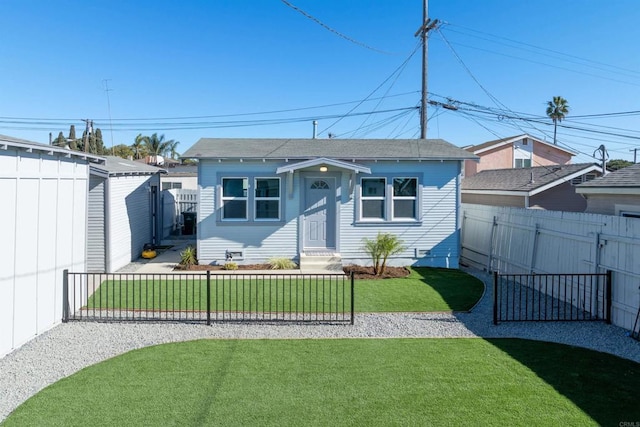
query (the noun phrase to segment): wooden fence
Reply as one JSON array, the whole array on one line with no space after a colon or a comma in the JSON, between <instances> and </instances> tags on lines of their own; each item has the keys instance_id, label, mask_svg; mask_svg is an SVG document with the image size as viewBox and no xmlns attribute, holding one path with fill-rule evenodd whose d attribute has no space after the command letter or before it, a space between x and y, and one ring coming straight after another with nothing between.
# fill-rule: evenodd
<instances>
[{"instance_id":1,"label":"wooden fence","mask_svg":"<svg viewBox=\"0 0 640 427\"><path fill-rule=\"evenodd\" d=\"M631 331L638 313L640 302L640 219L593 214L462 204L462 234L461 263L483 269L487 271L512 274L548 273L603 273L608 270L612 270L612 305L611 322Z\"/></svg>"}]
</instances>

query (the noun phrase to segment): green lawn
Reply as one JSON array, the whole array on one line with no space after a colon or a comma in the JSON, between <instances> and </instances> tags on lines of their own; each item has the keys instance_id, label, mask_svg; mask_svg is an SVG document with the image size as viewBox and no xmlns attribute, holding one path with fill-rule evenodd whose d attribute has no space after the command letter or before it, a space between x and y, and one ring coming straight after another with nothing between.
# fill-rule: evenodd
<instances>
[{"instance_id":1,"label":"green lawn","mask_svg":"<svg viewBox=\"0 0 640 427\"><path fill-rule=\"evenodd\" d=\"M355 287L355 304L357 312L380 312L467 311L475 305L482 295L484 288L483 283L474 277L459 270L435 268L411 268L411 275L405 278L378 280L357 280Z\"/></svg>"},{"instance_id":2,"label":"green lawn","mask_svg":"<svg viewBox=\"0 0 640 427\"><path fill-rule=\"evenodd\" d=\"M409 277L396 279L374 280L355 280L355 308L357 312L465 311L470 309L479 299L483 291L483 283L467 274L458 270L427 268L413 268ZM333 312L344 309L350 310L349 279L326 276L320 279L300 278L247 278L243 280L217 279L212 275L211 304L212 311L240 307L244 310L300 312ZM112 309L206 310L206 280L199 278L183 276L182 280L109 280L104 282L89 300L87 305L89 309L107 308Z\"/></svg>"},{"instance_id":3,"label":"green lawn","mask_svg":"<svg viewBox=\"0 0 640 427\"><path fill-rule=\"evenodd\" d=\"M333 425L369 426L406 425L537 425L560 426L613 425L640 420L637 392L640 387L640 365L605 354L562 345L514 339L350 339L346 340L205 340L156 346L134 351L87 368L46 388L19 407L6 421L6 426L85 426L246 425L250 426Z\"/></svg>"}]
</instances>

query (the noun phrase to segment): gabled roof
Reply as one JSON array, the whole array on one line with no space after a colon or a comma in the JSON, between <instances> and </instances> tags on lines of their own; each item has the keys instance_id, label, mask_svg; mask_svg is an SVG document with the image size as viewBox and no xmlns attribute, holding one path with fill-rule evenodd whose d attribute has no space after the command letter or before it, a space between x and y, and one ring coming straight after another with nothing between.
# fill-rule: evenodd
<instances>
[{"instance_id":1,"label":"gabled roof","mask_svg":"<svg viewBox=\"0 0 640 427\"><path fill-rule=\"evenodd\" d=\"M567 153L573 156L578 154L572 151L553 144L548 143L537 138L531 136L527 134L520 134L522 135L513 136L495 140L490 141L480 144L473 146L464 147L464 149L470 152L478 155L484 152L498 148L505 145L509 145L521 139L526 138L533 140L535 143L542 144Z\"/></svg>"},{"instance_id":2,"label":"gabled roof","mask_svg":"<svg viewBox=\"0 0 640 427\"><path fill-rule=\"evenodd\" d=\"M585 183L581 184L576 187L576 191L580 193L585 193L608 192L611 190L619 190L618 192L625 190L633 190L632 193L637 193L640 186L640 163L638 163L618 170L601 177Z\"/></svg>"},{"instance_id":3,"label":"gabled roof","mask_svg":"<svg viewBox=\"0 0 640 427\"><path fill-rule=\"evenodd\" d=\"M499 194L526 195L531 196L593 171L601 172L601 168L597 165L592 163L557 165L526 168L489 170L482 171L477 174L462 180L462 192L481 194Z\"/></svg>"},{"instance_id":4,"label":"gabled roof","mask_svg":"<svg viewBox=\"0 0 640 427\"><path fill-rule=\"evenodd\" d=\"M202 138L183 154L182 158L219 159L293 159L308 160L322 157L334 159L355 160L461 160L467 159L476 160L476 156L441 139L277 139L254 139Z\"/></svg>"},{"instance_id":5,"label":"gabled roof","mask_svg":"<svg viewBox=\"0 0 640 427\"><path fill-rule=\"evenodd\" d=\"M325 158L319 158L302 161L277 168L276 171L277 174L289 172L291 173L300 169L322 165L331 166L337 168L350 170L356 173L363 173L370 174L371 172L370 168L351 162L345 162L337 160Z\"/></svg>"},{"instance_id":6,"label":"gabled roof","mask_svg":"<svg viewBox=\"0 0 640 427\"><path fill-rule=\"evenodd\" d=\"M104 156L105 164L99 165L92 165L91 169L104 172L111 176L116 175L150 175L158 173L167 173L164 169L129 160L115 156Z\"/></svg>"},{"instance_id":7,"label":"gabled roof","mask_svg":"<svg viewBox=\"0 0 640 427\"><path fill-rule=\"evenodd\" d=\"M65 157L80 159L96 163L104 163L104 159L102 157L95 155L78 151L74 151L56 146L38 143L8 136L0 135L0 150L7 150L9 147L30 152L38 152L50 155L61 155Z\"/></svg>"}]
</instances>

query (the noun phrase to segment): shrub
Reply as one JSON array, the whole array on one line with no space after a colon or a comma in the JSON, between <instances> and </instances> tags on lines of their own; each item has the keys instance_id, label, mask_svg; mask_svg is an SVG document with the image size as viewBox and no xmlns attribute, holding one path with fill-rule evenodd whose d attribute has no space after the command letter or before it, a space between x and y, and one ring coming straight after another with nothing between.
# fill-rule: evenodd
<instances>
[{"instance_id":1,"label":"shrub","mask_svg":"<svg viewBox=\"0 0 640 427\"><path fill-rule=\"evenodd\" d=\"M227 262L223 265L223 269L226 270L238 270L238 264L235 262Z\"/></svg>"},{"instance_id":2,"label":"shrub","mask_svg":"<svg viewBox=\"0 0 640 427\"><path fill-rule=\"evenodd\" d=\"M283 257L275 257L268 260L268 264L270 265L271 269L280 270L295 269L297 266L291 259Z\"/></svg>"},{"instance_id":3,"label":"shrub","mask_svg":"<svg viewBox=\"0 0 640 427\"><path fill-rule=\"evenodd\" d=\"M187 269L192 266L198 264L196 249L191 246L187 246L184 251L180 252L180 265Z\"/></svg>"},{"instance_id":4,"label":"shrub","mask_svg":"<svg viewBox=\"0 0 640 427\"><path fill-rule=\"evenodd\" d=\"M381 233L379 232L375 240L371 240L365 237L363 240L363 245L362 249L371 257L375 275L379 276L384 274L388 257L401 252L406 249L403 245L403 241L396 236L390 233Z\"/></svg>"}]
</instances>

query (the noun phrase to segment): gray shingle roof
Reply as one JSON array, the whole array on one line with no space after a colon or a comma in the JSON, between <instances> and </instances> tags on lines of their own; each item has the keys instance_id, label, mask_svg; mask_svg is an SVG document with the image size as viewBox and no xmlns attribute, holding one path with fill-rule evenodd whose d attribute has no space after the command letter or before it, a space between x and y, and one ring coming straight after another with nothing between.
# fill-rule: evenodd
<instances>
[{"instance_id":1,"label":"gray shingle roof","mask_svg":"<svg viewBox=\"0 0 640 427\"><path fill-rule=\"evenodd\" d=\"M101 170L113 175L122 174L153 174L159 172L164 172L164 169L142 163L129 160L114 156L105 156L105 164L92 166L93 168Z\"/></svg>"},{"instance_id":2,"label":"gray shingle roof","mask_svg":"<svg viewBox=\"0 0 640 427\"><path fill-rule=\"evenodd\" d=\"M321 157L337 159L406 159L422 159L451 160L478 159L474 155L441 139L420 140L416 139L250 139L202 138L183 154L182 158L203 158L222 159L226 158L261 159L311 159Z\"/></svg>"},{"instance_id":3,"label":"gray shingle roof","mask_svg":"<svg viewBox=\"0 0 640 427\"><path fill-rule=\"evenodd\" d=\"M522 135L517 135L485 142L477 145L465 147L465 150L474 153L496 146L500 145L506 142L513 140L517 140L525 138L525 137L533 140L534 142L546 145L573 155L578 154L570 150L544 141L538 138L533 137L527 134L520 134Z\"/></svg>"},{"instance_id":4,"label":"gray shingle roof","mask_svg":"<svg viewBox=\"0 0 640 427\"><path fill-rule=\"evenodd\" d=\"M512 191L529 192L558 181L563 182L568 179L572 175L586 173L594 169L598 169L596 164L590 163L585 163L583 164L557 165L526 168L486 170L470 177L465 177L462 181L462 190Z\"/></svg>"},{"instance_id":5,"label":"gray shingle roof","mask_svg":"<svg viewBox=\"0 0 640 427\"><path fill-rule=\"evenodd\" d=\"M640 187L640 163L639 163L618 170L610 173L604 176L579 185L580 188L594 188L601 187L599 188L626 187Z\"/></svg>"}]
</instances>

